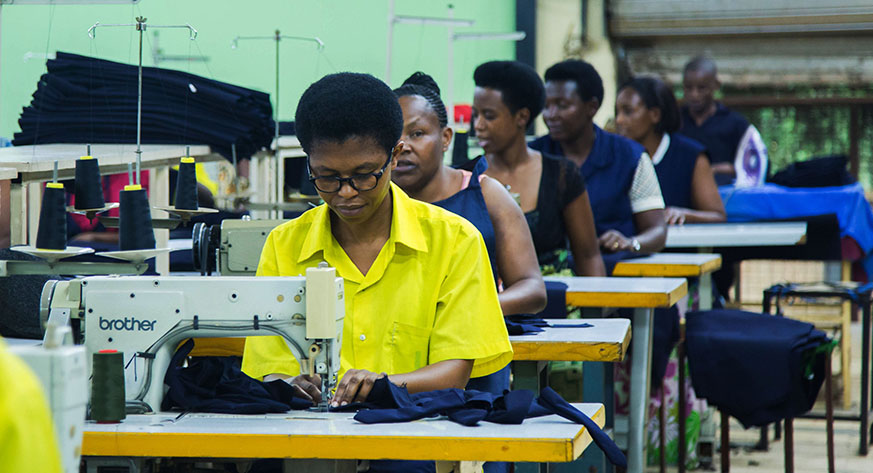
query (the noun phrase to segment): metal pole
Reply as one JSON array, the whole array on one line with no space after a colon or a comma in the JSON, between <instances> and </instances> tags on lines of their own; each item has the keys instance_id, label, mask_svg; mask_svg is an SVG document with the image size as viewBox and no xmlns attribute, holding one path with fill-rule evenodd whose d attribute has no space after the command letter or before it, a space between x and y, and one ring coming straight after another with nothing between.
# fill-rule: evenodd
<instances>
[{"instance_id":1,"label":"metal pole","mask_svg":"<svg viewBox=\"0 0 873 473\"><path fill-rule=\"evenodd\" d=\"M392 50L393 46L393 36L395 4L395 0L389 0L388 22L387 33L387 44L386 65L385 82L391 87Z\"/></svg>"},{"instance_id":2,"label":"metal pole","mask_svg":"<svg viewBox=\"0 0 873 473\"><path fill-rule=\"evenodd\" d=\"M138 89L137 112L137 138L136 161L136 167L135 184L140 185L141 157L141 130L142 108L142 56L143 34L145 30L145 23L147 19L144 17L137 17L136 20L137 21L136 28L139 33L139 49L138 72Z\"/></svg>"},{"instance_id":3,"label":"metal pole","mask_svg":"<svg viewBox=\"0 0 873 473\"><path fill-rule=\"evenodd\" d=\"M276 43L275 52L275 78L276 102L274 114L274 126L274 138L275 148L274 155L275 159L274 180L274 197L277 203L284 201L282 194L283 184L279 182L280 174L280 167L283 163L281 162L279 150L279 114L280 96L279 92L280 88L280 48L281 34L278 28L275 32L275 39ZM280 217L280 211L276 210L275 219Z\"/></svg>"},{"instance_id":4,"label":"metal pole","mask_svg":"<svg viewBox=\"0 0 873 473\"><path fill-rule=\"evenodd\" d=\"M444 100L448 105L448 124L455 125L454 116L455 118L454 109L454 50L453 46L454 40L454 27L450 23L447 27L448 46L447 44L447 62L448 76L446 82L446 95ZM454 5L448 4L448 19L454 19Z\"/></svg>"}]
</instances>

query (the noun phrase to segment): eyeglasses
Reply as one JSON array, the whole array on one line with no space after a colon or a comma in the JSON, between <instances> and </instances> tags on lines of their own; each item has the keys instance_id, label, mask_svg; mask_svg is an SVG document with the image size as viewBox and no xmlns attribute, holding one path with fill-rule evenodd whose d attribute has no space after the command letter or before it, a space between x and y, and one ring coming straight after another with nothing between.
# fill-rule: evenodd
<instances>
[{"instance_id":1,"label":"eyeglasses","mask_svg":"<svg viewBox=\"0 0 873 473\"><path fill-rule=\"evenodd\" d=\"M309 181L320 191L326 193L334 193L340 190L344 182L349 184L352 188L360 192L368 191L374 189L390 163L392 158L390 153L388 158L379 171L371 173L358 174L345 178L337 176L312 176L311 169L307 158L307 166L309 173Z\"/></svg>"}]
</instances>

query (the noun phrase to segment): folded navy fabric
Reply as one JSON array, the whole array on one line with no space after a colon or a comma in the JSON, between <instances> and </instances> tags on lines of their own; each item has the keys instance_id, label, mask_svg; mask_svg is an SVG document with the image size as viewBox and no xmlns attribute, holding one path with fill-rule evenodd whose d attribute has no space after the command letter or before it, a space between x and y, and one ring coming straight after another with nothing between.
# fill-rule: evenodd
<instances>
[{"instance_id":1,"label":"folded navy fabric","mask_svg":"<svg viewBox=\"0 0 873 473\"><path fill-rule=\"evenodd\" d=\"M312 406L312 402L294 397L294 387L283 381L262 382L245 375L240 369L240 361L238 357L198 357L190 360L188 366L183 368L182 363L194 347L194 339L188 339L175 353L163 381L169 388L160 407L164 410L176 409L200 412L243 414L279 413L286 412L290 409L305 409ZM151 406L154 410L159 406Z\"/></svg>"},{"instance_id":2,"label":"folded navy fabric","mask_svg":"<svg viewBox=\"0 0 873 473\"><path fill-rule=\"evenodd\" d=\"M817 349L831 342L828 337L810 324L785 318L736 310L712 310L687 313L686 318L686 342L690 373L696 394L738 420L746 427L761 426L789 417L794 417L810 410L824 380L826 353Z\"/></svg>"},{"instance_id":3,"label":"folded navy fabric","mask_svg":"<svg viewBox=\"0 0 873 473\"><path fill-rule=\"evenodd\" d=\"M592 327L593 325L583 322L572 324L551 325L543 319L536 315L526 314L514 314L516 315L505 316L504 319L509 335L528 335L542 332L544 327L565 328L583 328Z\"/></svg>"},{"instance_id":4,"label":"folded navy fabric","mask_svg":"<svg viewBox=\"0 0 873 473\"><path fill-rule=\"evenodd\" d=\"M626 458L614 442L597 424L562 398L553 390L547 387L542 390L539 398L535 399L533 393L527 390L507 391L500 397L489 393L470 390L447 389L411 394L404 387L396 386L384 377L376 380L365 402L350 404L333 410L340 411L358 411L353 419L366 424L406 422L442 415L461 425L473 426L482 421L504 424L521 424L525 419L555 414L586 427L597 445L601 448L612 463L626 468Z\"/></svg>"},{"instance_id":5,"label":"folded navy fabric","mask_svg":"<svg viewBox=\"0 0 873 473\"><path fill-rule=\"evenodd\" d=\"M53 143L135 143L137 116L137 66L61 52L47 62L47 71L40 79L30 105L24 108L19 120L21 131L15 134L13 145ZM257 151L270 145L274 134L271 102L268 94L179 71L143 66L142 144L204 144L231 160L231 145L235 143L238 159L246 159Z\"/></svg>"}]
</instances>

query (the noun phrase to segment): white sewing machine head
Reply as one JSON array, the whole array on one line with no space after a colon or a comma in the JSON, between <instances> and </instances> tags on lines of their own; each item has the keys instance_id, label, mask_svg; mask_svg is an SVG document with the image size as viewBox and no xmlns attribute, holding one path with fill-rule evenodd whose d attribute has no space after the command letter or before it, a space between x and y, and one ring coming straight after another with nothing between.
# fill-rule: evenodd
<instances>
[{"instance_id":1,"label":"white sewing machine head","mask_svg":"<svg viewBox=\"0 0 873 473\"><path fill-rule=\"evenodd\" d=\"M50 311L50 318L66 313L73 319L80 317L84 322L82 329L89 362L92 354L105 349L114 349L124 353L126 397L128 401L141 401L158 411L164 394L163 379L173 354L180 343L186 338L282 335L304 372L320 374L322 381L322 407L326 405L337 380L340 363L339 352L344 314L344 298L343 279L335 276L335 270L323 264L319 268L308 268L306 277L234 277L212 278L197 277L101 276L48 283L43 292L43 312Z\"/></svg>"}]
</instances>

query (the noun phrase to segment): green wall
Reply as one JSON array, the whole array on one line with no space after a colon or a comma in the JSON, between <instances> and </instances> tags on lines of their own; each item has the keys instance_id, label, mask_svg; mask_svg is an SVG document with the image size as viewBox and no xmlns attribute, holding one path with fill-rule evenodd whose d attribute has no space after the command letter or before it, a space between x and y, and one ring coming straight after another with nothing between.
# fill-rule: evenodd
<instances>
[{"instance_id":1,"label":"green wall","mask_svg":"<svg viewBox=\"0 0 873 473\"><path fill-rule=\"evenodd\" d=\"M286 35L321 37L326 49L318 53L313 43L283 41L281 47L281 90L280 119L292 120L297 100L308 85L325 74L338 71L367 72L384 79L387 47L388 0L260 0L240 1L218 0L142 0L137 5L6 5L0 11L0 136L11 137L19 128L17 123L22 107L28 104L41 74L45 72L44 55L58 50L135 64L137 59L137 37L132 28L100 28L92 41L85 32L97 20L102 24L132 23L135 16L143 15L154 25L171 25L189 23L200 32L196 41L189 41L184 30L149 29L144 44L144 65L154 65L151 54L154 35L158 33L160 49L167 55L206 56L209 62L160 62L160 67L173 68L270 93L274 92L274 43L270 41L244 41L235 50L230 47L235 36L266 36L278 28ZM398 86L412 71L421 70L432 74L445 92L447 76L447 37L445 27L398 24L394 28L392 87ZM455 45L455 102L472 101L472 72L478 64L490 59L514 59L514 43L503 41L457 41ZM470 0L456 3L454 18L475 19L476 25L455 31L504 32L515 30L514 2L507 0ZM447 16L447 3L416 0L396 0L394 14L439 17ZM25 62L24 56L29 52L40 56Z\"/></svg>"}]
</instances>

